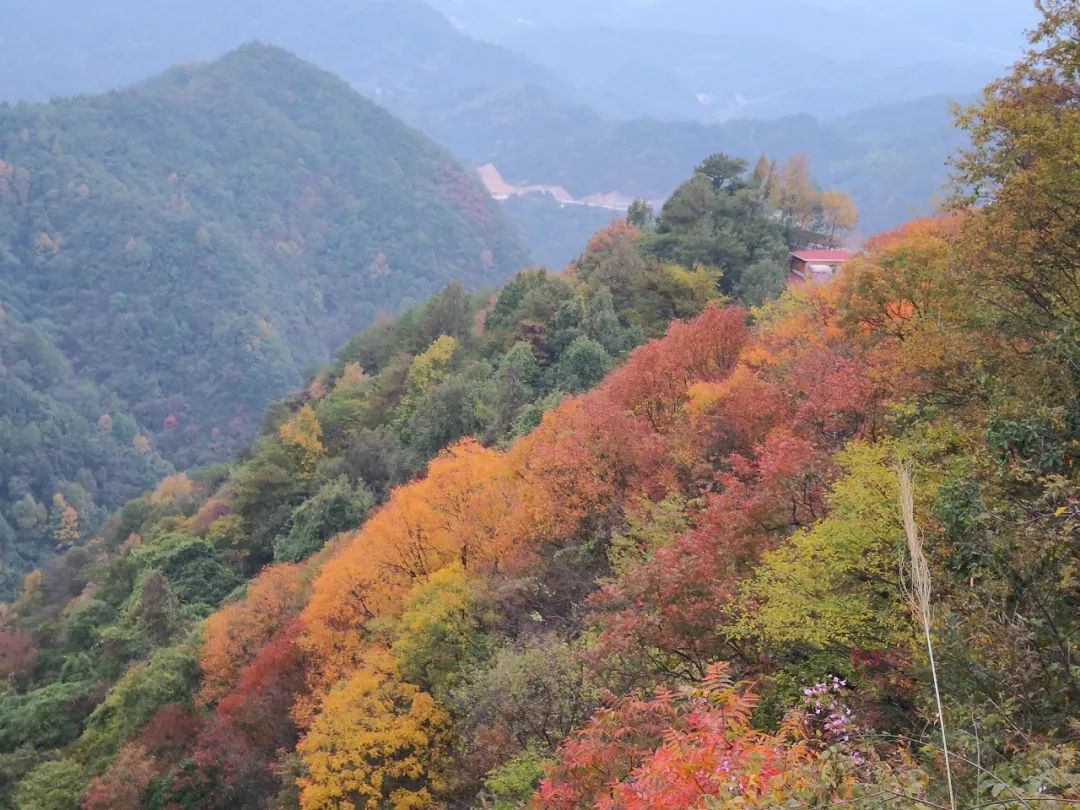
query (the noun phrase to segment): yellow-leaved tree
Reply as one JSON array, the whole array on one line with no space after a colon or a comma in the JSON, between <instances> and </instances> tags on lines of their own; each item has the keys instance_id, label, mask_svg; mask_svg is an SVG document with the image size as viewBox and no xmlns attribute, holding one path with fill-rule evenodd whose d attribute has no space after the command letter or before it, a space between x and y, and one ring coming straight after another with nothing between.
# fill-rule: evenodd
<instances>
[{"instance_id":1,"label":"yellow-leaved tree","mask_svg":"<svg viewBox=\"0 0 1080 810\"><path fill-rule=\"evenodd\" d=\"M79 525L79 515L75 508L68 503L62 493L56 492L53 497L52 509L49 516L51 533L57 545L62 548L70 546L79 539L80 534Z\"/></svg>"},{"instance_id":2,"label":"yellow-leaved tree","mask_svg":"<svg viewBox=\"0 0 1080 810\"><path fill-rule=\"evenodd\" d=\"M310 404L305 404L292 418L280 425L277 432L283 444L299 454L301 469L306 476L313 473L315 465L320 457L325 453L325 448L321 440L322 429L314 410Z\"/></svg>"},{"instance_id":3,"label":"yellow-leaved tree","mask_svg":"<svg viewBox=\"0 0 1080 810\"><path fill-rule=\"evenodd\" d=\"M459 343L452 337L444 335L438 338L422 353L416 356L410 364L406 384L406 388L397 412L396 421L399 427L403 428L424 396L447 378Z\"/></svg>"},{"instance_id":4,"label":"yellow-leaved tree","mask_svg":"<svg viewBox=\"0 0 1080 810\"><path fill-rule=\"evenodd\" d=\"M418 684L440 697L455 685L469 662L480 660L489 650L489 643L482 630L484 585L481 579L469 577L460 563L454 562L413 587L402 615L395 629L396 637L391 648L404 676L411 682Z\"/></svg>"},{"instance_id":5,"label":"yellow-leaved tree","mask_svg":"<svg viewBox=\"0 0 1080 810\"><path fill-rule=\"evenodd\" d=\"M314 583L312 596L301 618L304 628L299 645L308 653L309 681L323 690L359 665L367 653L367 624L373 620L399 616L412 588L454 561L464 569L496 567L502 557L500 535L510 511L516 485L508 470L505 455L467 439L437 457L430 465L427 477L395 491L391 498L325 566Z\"/></svg>"},{"instance_id":6,"label":"yellow-leaved tree","mask_svg":"<svg viewBox=\"0 0 1080 810\"><path fill-rule=\"evenodd\" d=\"M857 211L851 198L847 193L830 189L822 193L819 199L821 226L829 241L834 244L840 241L839 237L855 228L858 218Z\"/></svg>"},{"instance_id":7,"label":"yellow-leaved tree","mask_svg":"<svg viewBox=\"0 0 1080 810\"><path fill-rule=\"evenodd\" d=\"M361 669L330 691L312 725L298 747L307 772L299 781L302 810L382 810L414 810L438 806L438 796L445 788L449 763L448 749L452 738L450 717L427 693L401 680L391 656L382 652L372 654Z\"/></svg>"}]
</instances>

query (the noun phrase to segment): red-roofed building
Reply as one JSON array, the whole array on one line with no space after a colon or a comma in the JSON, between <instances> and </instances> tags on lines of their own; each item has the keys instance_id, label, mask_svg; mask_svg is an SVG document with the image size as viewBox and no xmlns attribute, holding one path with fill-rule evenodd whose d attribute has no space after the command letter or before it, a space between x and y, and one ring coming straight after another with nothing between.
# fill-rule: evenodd
<instances>
[{"instance_id":1,"label":"red-roofed building","mask_svg":"<svg viewBox=\"0 0 1080 810\"><path fill-rule=\"evenodd\" d=\"M818 282L830 280L844 264L851 259L854 254L849 251L840 249L830 250L805 250L790 252L789 257L789 279L791 283Z\"/></svg>"}]
</instances>

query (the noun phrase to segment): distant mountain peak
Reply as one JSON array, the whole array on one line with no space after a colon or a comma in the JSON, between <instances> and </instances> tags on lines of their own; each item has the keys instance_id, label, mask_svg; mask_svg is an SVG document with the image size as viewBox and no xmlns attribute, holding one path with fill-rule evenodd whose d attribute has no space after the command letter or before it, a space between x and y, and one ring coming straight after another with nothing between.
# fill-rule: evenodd
<instances>
[{"instance_id":1,"label":"distant mountain peak","mask_svg":"<svg viewBox=\"0 0 1080 810\"><path fill-rule=\"evenodd\" d=\"M298 382L304 369L318 362L380 312L395 311L455 281L472 288L498 282L529 261L518 238L478 181L446 152L338 78L278 46L254 40L215 60L170 69L125 91L0 109L0 160L36 180L23 194L0 194L0 255L34 271L0 276L0 297L18 302L25 317L58 323L57 339L73 369L113 392L144 425L156 449L184 466L212 460L249 439L265 406Z\"/></svg>"}]
</instances>

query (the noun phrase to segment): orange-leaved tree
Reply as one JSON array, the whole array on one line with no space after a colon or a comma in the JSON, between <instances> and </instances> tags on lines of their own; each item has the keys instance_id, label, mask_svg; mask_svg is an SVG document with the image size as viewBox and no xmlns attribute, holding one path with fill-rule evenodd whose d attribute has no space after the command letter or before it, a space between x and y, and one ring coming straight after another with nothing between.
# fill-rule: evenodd
<instances>
[{"instance_id":1,"label":"orange-leaved tree","mask_svg":"<svg viewBox=\"0 0 1080 810\"><path fill-rule=\"evenodd\" d=\"M412 587L453 562L467 569L499 566L501 550L501 528L510 511L516 484L508 472L505 455L467 439L434 459L429 468L427 477L396 490L389 501L325 564L314 584L312 596L302 616L304 630L300 645L308 652L313 687L326 688L361 664L367 646L365 625L373 619L400 615Z\"/></svg>"},{"instance_id":2,"label":"orange-leaved tree","mask_svg":"<svg viewBox=\"0 0 1080 810\"><path fill-rule=\"evenodd\" d=\"M213 704L235 688L240 671L255 658L260 649L296 615L303 605L308 585L303 565L281 564L264 569L249 586L243 598L227 605L207 619L200 662L203 673L202 684L198 697L200 704Z\"/></svg>"}]
</instances>

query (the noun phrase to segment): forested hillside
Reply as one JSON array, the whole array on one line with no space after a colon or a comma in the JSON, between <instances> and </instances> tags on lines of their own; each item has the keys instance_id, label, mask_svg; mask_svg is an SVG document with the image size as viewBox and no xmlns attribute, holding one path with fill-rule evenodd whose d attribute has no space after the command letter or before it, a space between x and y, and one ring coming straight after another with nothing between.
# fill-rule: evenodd
<instances>
[{"instance_id":1,"label":"forested hillside","mask_svg":"<svg viewBox=\"0 0 1080 810\"><path fill-rule=\"evenodd\" d=\"M79 511L82 540L95 529L103 509L113 510L155 479L143 467L161 471L161 461L119 460L118 453L152 458L156 452L182 467L225 458L252 438L268 403L288 391L361 327L458 281L471 289L501 281L528 262L516 236L478 183L443 151L332 77L274 48L250 45L211 65L178 68L128 91L51 103L0 108L0 304L5 310L4 349L11 385L5 393L0 513L9 525L27 521L11 511L28 497L46 511L59 492ZM20 359L34 368L34 374L18 372ZM18 542L33 545L24 525ZM34 411L18 403L27 397L35 399ZM136 454L131 441L147 443Z\"/></svg>"},{"instance_id":2,"label":"forested hillside","mask_svg":"<svg viewBox=\"0 0 1080 810\"><path fill-rule=\"evenodd\" d=\"M202 621L228 598L241 598L243 581L270 565L280 579L265 596L292 593L292 577L324 557L326 543L357 526L399 486L415 478L439 452L470 436L469 446L503 447L533 430L563 399L588 390L644 340L662 335L671 319L690 317L724 298L723 289L746 296L773 296L784 283L784 229L766 200L766 189L744 164L717 156L705 162L653 221L642 212L644 230L623 221L596 235L572 270L558 276L538 268L517 275L495 297L470 295L457 284L400 317L371 327L342 348L336 363L315 375L303 391L270 410L262 437L235 466L167 477L153 492L129 502L90 543L80 543L30 576L0 631L0 662L11 689L0 706L0 763L11 791L22 775L42 763L41 777L81 792L164 702L189 705L185 692L195 687ZM228 756L229 763L206 760L206 771L165 774L152 799L139 792L132 805L259 807L288 782L266 771L276 754L247 752L248 765L207 741L207 757ZM112 787L102 784L95 807L125 806ZM43 801L31 774L20 806ZM174 706L165 722L202 723ZM280 734L296 735L286 711ZM238 635L235 641L253 648L261 642ZM283 617L277 607L266 605L267 616ZM226 746L240 744L224 729ZM685 254L696 266L677 264Z\"/></svg>"},{"instance_id":3,"label":"forested hillside","mask_svg":"<svg viewBox=\"0 0 1080 810\"><path fill-rule=\"evenodd\" d=\"M4 483L0 512L0 600L15 596L23 576L42 561L90 538L108 513L155 485L158 480L175 470L155 452L118 396L75 374L45 328L18 321L12 312L0 309L0 480Z\"/></svg>"},{"instance_id":4,"label":"forested hillside","mask_svg":"<svg viewBox=\"0 0 1080 810\"><path fill-rule=\"evenodd\" d=\"M799 166L748 166L722 154L707 158L655 216L642 206L595 237L565 274L524 271L491 296L470 296L458 286L359 335L292 397L269 410L260 439L235 465L173 476L111 517L101 533L30 574L0 624L0 800L19 810L511 808L674 810L820 807L1068 809L1080 803L1080 673L1074 657L1080 616L1080 263L1077 259L1080 12L1069 0L1048 0L1029 55L959 119L973 145L958 155L950 210L879 235L829 283L785 288L782 256L806 223L782 189Z\"/></svg>"}]
</instances>

